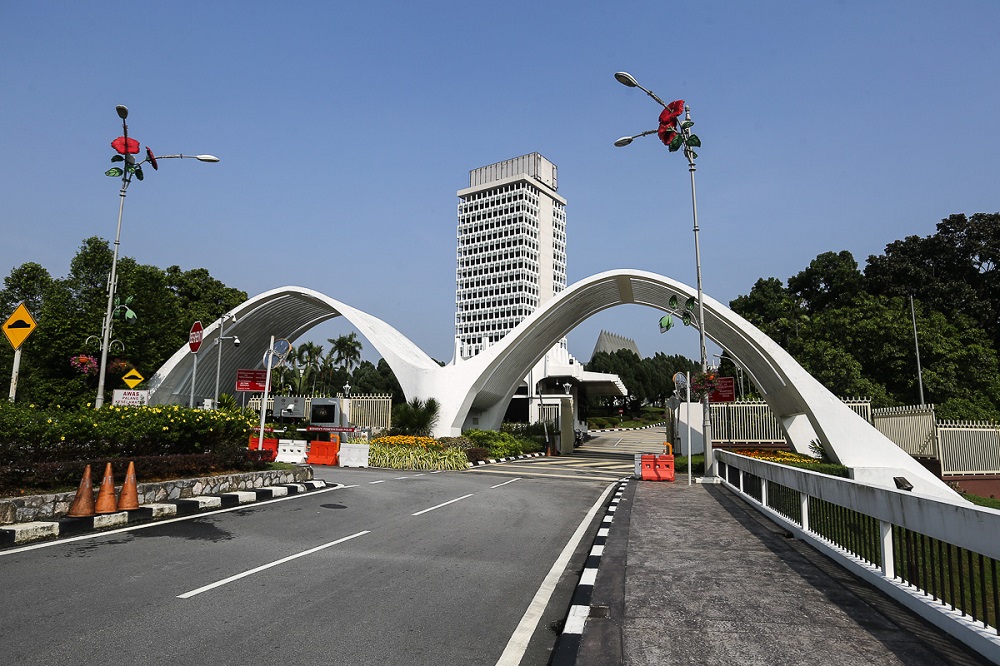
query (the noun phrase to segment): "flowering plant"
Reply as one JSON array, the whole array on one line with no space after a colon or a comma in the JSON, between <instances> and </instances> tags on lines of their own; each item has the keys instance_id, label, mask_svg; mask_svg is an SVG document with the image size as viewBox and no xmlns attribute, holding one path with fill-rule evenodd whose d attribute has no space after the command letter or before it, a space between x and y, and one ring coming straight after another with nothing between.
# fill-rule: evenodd
<instances>
[{"instance_id":1,"label":"flowering plant","mask_svg":"<svg viewBox=\"0 0 1000 666\"><path fill-rule=\"evenodd\" d=\"M111 145L118 153L123 155L127 153L131 154L135 154L139 152L140 146L139 142L131 137L128 138L121 136L112 141Z\"/></svg>"},{"instance_id":2,"label":"flowering plant","mask_svg":"<svg viewBox=\"0 0 1000 666\"><path fill-rule=\"evenodd\" d=\"M129 368L128 362L120 358L116 358L109 361L107 367L107 371L112 374L124 374Z\"/></svg>"},{"instance_id":3,"label":"flowering plant","mask_svg":"<svg viewBox=\"0 0 1000 666\"><path fill-rule=\"evenodd\" d=\"M72 357L71 356L70 363L73 368L82 374L89 375L97 373L99 366L97 359L95 357L85 354L80 354Z\"/></svg>"},{"instance_id":4,"label":"flowering plant","mask_svg":"<svg viewBox=\"0 0 1000 666\"><path fill-rule=\"evenodd\" d=\"M685 110L685 100L675 100L666 106L659 116L659 126L657 130L657 135L663 144L667 146L672 153L684 146L686 155L692 160L698 156L691 148L702 146L700 139L689 130L694 124L689 118L681 121L680 117Z\"/></svg>"},{"instance_id":5,"label":"flowering plant","mask_svg":"<svg viewBox=\"0 0 1000 666\"><path fill-rule=\"evenodd\" d=\"M718 373L712 369L706 372L698 372L691 376L691 393L692 397L701 400L704 396L709 395L715 391L718 387Z\"/></svg>"}]
</instances>

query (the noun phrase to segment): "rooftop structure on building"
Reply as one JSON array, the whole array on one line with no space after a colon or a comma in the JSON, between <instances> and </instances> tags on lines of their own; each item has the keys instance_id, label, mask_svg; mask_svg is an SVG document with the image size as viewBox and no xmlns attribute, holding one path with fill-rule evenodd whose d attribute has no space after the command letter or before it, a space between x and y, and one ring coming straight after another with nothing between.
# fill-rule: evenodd
<instances>
[{"instance_id":1,"label":"rooftop structure on building","mask_svg":"<svg viewBox=\"0 0 1000 666\"><path fill-rule=\"evenodd\" d=\"M612 353L621 350L627 350L632 352L641 358L641 354L634 340L621 335L602 330L595 345L591 358L598 353Z\"/></svg>"}]
</instances>

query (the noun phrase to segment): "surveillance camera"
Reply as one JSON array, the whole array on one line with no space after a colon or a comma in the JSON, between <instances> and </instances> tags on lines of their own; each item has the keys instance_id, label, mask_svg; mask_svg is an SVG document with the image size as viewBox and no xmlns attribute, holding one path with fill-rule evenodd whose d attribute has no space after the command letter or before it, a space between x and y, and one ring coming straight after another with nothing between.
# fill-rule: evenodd
<instances>
[{"instance_id":1,"label":"surveillance camera","mask_svg":"<svg viewBox=\"0 0 1000 666\"><path fill-rule=\"evenodd\" d=\"M235 347L238 347L240 345L240 341L238 337L234 337L233 343Z\"/></svg>"},{"instance_id":2,"label":"surveillance camera","mask_svg":"<svg viewBox=\"0 0 1000 666\"><path fill-rule=\"evenodd\" d=\"M284 409L284 411L288 412L292 412L294 409L294 405L287 405Z\"/></svg>"}]
</instances>

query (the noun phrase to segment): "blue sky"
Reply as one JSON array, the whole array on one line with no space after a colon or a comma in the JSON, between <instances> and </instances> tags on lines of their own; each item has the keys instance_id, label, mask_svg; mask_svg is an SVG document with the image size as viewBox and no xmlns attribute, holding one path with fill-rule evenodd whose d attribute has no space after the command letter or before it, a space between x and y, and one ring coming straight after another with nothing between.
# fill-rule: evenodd
<instances>
[{"instance_id":1,"label":"blue sky","mask_svg":"<svg viewBox=\"0 0 1000 666\"><path fill-rule=\"evenodd\" d=\"M454 332L456 193L474 168L537 150L559 166L560 193L567 199L569 282L612 268L639 268L695 284L689 181L685 161L650 137L618 150L615 138L655 127L659 108L641 92L617 84L612 73L625 69L665 100L687 99L701 140L697 182L705 292L724 302L748 291L759 277L789 278L822 252L848 250L862 263L897 238L928 234L949 214L999 211L1000 2L866 2L384 2L0 3L0 275L29 260L62 277L84 237L114 238L119 181L104 176L120 126L114 105L128 105L130 134L158 153L213 153L223 160L217 165L174 159L130 187L125 206L121 252L145 264L207 269L217 278L252 295L285 284L314 288L386 320L438 359L450 359ZM697 334L690 329L658 334L659 312L623 306L594 317L570 335L570 351L586 361L602 328L636 339L642 353L697 355ZM330 323L315 332L319 341L351 329Z\"/></svg>"}]
</instances>

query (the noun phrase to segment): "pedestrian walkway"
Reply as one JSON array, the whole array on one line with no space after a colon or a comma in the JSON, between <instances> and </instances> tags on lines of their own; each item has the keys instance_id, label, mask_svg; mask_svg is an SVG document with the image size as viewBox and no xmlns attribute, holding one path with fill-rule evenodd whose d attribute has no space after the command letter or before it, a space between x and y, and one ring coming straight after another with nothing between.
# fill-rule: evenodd
<instances>
[{"instance_id":1,"label":"pedestrian walkway","mask_svg":"<svg viewBox=\"0 0 1000 666\"><path fill-rule=\"evenodd\" d=\"M773 523L721 485L688 485L679 478L677 483L629 482L612 522L591 597L591 606L575 662L584 666L667 664L797 665L847 666L903 664L952 664L966 666L985 663L983 658L862 582Z\"/></svg>"}]
</instances>

